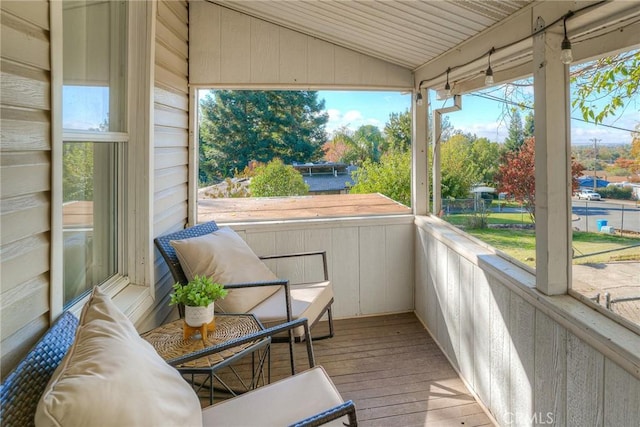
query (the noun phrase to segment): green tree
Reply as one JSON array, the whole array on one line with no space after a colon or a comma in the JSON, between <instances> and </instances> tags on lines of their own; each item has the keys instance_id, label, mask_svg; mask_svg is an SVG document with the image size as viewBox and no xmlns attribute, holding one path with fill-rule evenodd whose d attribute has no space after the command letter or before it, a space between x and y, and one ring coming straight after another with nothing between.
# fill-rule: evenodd
<instances>
[{"instance_id":1,"label":"green tree","mask_svg":"<svg viewBox=\"0 0 640 427\"><path fill-rule=\"evenodd\" d=\"M473 161L472 142L473 144L472 136L459 133L452 137L441 146L441 186L442 198L467 198L473 184L478 183L481 179L481 175L477 164Z\"/></svg>"},{"instance_id":2,"label":"green tree","mask_svg":"<svg viewBox=\"0 0 640 427\"><path fill-rule=\"evenodd\" d=\"M62 145L63 149L63 202L78 201L89 201L93 200L94 176L94 144L86 142L74 143L66 143Z\"/></svg>"},{"instance_id":3,"label":"green tree","mask_svg":"<svg viewBox=\"0 0 640 427\"><path fill-rule=\"evenodd\" d=\"M392 150L382 155L380 162L376 162L371 159L364 160L362 166L352 173L356 185L350 188L350 193L364 194L375 193L379 193L407 206L411 205L411 152L407 150L403 152Z\"/></svg>"},{"instance_id":4,"label":"green tree","mask_svg":"<svg viewBox=\"0 0 640 427\"><path fill-rule=\"evenodd\" d=\"M383 147L383 151L395 150L400 151L408 151L411 147L412 125L412 118L410 113L408 110L403 113L391 113L389 119L384 128L384 132L386 139Z\"/></svg>"},{"instance_id":5,"label":"green tree","mask_svg":"<svg viewBox=\"0 0 640 427\"><path fill-rule=\"evenodd\" d=\"M384 137L378 128L372 125L363 125L354 132L346 127L343 127L336 131L331 142L337 147L341 144L345 147L340 161L356 165L362 165L367 159L378 163L381 153L381 147L384 142Z\"/></svg>"},{"instance_id":6,"label":"green tree","mask_svg":"<svg viewBox=\"0 0 640 427\"><path fill-rule=\"evenodd\" d=\"M530 110L528 114L525 117L524 130L523 128L524 137L525 139L534 136L535 125L534 124L534 115L533 110Z\"/></svg>"},{"instance_id":7,"label":"green tree","mask_svg":"<svg viewBox=\"0 0 640 427\"><path fill-rule=\"evenodd\" d=\"M523 126L520 114L518 109L513 109L512 113L507 137L504 144L506 150L511 152L518 151L523 144L525 139L524 134Z\"/></svg>"},{"instance_id":8,"label":"green tree","mask_svg":"<svg viewBox=\"0 0 640 427\"><path fill-rule=\"evenodd\" d=\"M255 170L255 174L249 185L249 190L252 197L266 197L289 196L296 196L308 194L309 187L304 181L302 175L291 166L283 163L280 159L276 158L264 165L260 165Z\"/></svg>"},{"instance_id":9,"label":"green tree","mask_svg":"<svg viewBox=\"0 0 640 427\"><path fill-rule=\"evenodd\" d=\"M208 184L232 175L237 171L242 169L252 160L267 162L278 156L285 163L315 161L322 157L321 145L326 141L325 126L328 120L328 114L324 111L324 100L319 100L317 91L272 91L218 90L208 94L200 103L201 114L200 133L200 180Z\"/></svg>"},{"instance_id":10,"label":"green tree","mask_svg":"<svg viewBox=\"0 0 640 427\"><path fill-rule=\"evenodd\" d=\"M487 138L478 138L471 141L470 154L471 156L469 160L474 163L478 174L478 180L488 184L493 183L500 164L500 146L498 143L489 141Z\"/></svg>"},{"instance_id":11,"label":"green tree","mask_svg":"<svg viewBox=\"0 0 640 427\"><path fill-rule=\"evenodd\" d=\"M613 116L619 108L623 108L637 95L640 82L640 50L634 50L588 62L573 70L571 76L571 82L576 85L576 95L571 105L580 109L584 120L598 124L602 122L606 117ZM600 103L600 99L608 99L607 103Z\"/></svg>"}]
</instances>

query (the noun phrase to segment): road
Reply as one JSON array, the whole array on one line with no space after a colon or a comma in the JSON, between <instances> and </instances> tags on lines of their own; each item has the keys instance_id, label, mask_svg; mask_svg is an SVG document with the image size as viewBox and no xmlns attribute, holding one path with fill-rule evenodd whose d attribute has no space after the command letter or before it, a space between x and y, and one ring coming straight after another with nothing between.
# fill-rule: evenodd
<instances>
[{"instance_id":1,"label":"road","mask_svg":"<svg viewBox=\"0 0 640 427\"><path fill-rule=\"evenodd\" d=\"M603 220L607 221L607 225L614 227L616 231L623 229L629 231L640 232L640 208L636 207L635 201L625 201L613 200L593 201L579 200L575 197L572 201L572 211L574 215L574 220L572 226L582 231L597 231L597 220Z\"/></svg>"}]
</instances>

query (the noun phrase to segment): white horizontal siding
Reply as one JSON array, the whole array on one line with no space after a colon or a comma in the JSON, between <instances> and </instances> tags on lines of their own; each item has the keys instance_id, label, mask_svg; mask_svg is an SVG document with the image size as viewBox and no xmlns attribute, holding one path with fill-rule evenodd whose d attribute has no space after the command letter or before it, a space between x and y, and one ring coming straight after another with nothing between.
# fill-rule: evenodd
<instances>
[{"instance_id":1,"label":"white horizontal siding","mask_svg":"<svg viewBox=\"0 0 640 427\"><path fill-rule=\"evenodd\" d=\"M187 222L188 202L189 123L188 66L188 6L186 1L158 1L157 6L155 33L155 63L153 139L154 147L153 173L154 177L153 216L153 235L157 236L184 228ZM150 329L162 323L172 311L167 300L173 281L166 265L157 251L154 251L154 282L155 300L152 308L144 317L138 326L142 330Z\"/></svg>"},{"instance_id":2,"label":"white horizontal siding","mask_svg":"<svg viewBox=\"0 0 640 427\"><path fill-rule=\"evenodd\" d=\"M41 1L26 2L12 1L1 1L2 19L0 26L0 112L0 228L2 232L0 243L0 322L1 374L3 378L49 325L50 263L50 218L51 206L50 201L51 173L50 104L49 3Z\"/></svg>"},{"instance_id":3,"label":"white horizontal siding","mask_svg":"<svg viewBox=\"0 0 640 427\"><path fill-rule=\"evenodd\" d=\"M312 86L355 87L410 89L413 85L411 70L304 34L207 2L192 2L190 6L190 45L190 83L195 85L242 86L282 86L293 87L297 85Z\"/></svg>"}]
</instances>

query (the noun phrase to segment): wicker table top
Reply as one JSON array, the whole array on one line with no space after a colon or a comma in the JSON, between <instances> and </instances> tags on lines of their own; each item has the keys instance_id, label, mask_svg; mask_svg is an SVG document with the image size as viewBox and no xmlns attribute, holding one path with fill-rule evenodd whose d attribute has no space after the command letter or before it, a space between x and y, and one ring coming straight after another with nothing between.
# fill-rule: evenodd
<instances>
[{"instance_id":1,"label":"wicker table top","mask_svg":"<svg viewBox=\"0 0 640 427\"><path fill-rule=\"evenodd\" d=\"M205 340L193 337L187 340L183 339L183 318L166 324L141 335L144 339L148 341L165 360L181 356L219 344L223 343L231 339L240 337L261 331L263 326L253 315L245 314L221 314L215 313L215 320L216 327L214 331L209 331ZM210 368L218 364L263 340L258 340L248 343L180 365L178 368Z\"/></svg>"}]
</instances>

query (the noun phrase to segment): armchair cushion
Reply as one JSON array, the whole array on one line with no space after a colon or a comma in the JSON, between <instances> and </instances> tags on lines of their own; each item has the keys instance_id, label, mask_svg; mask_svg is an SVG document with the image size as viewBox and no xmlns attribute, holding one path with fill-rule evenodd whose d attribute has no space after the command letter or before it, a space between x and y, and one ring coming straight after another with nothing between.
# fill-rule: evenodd
<instances>
[{"instance_id":1,"label":"armchair cushion","mask_svg":"<svg viewBox=\"0 0 640 427\"><path fill-rule=\"evenodd\" d=\"M332 285L330 281L324 281L316 283L298 284L290 285L292 319L304 318L318 320L323 312L333 299L334 295ZM253 314L262 322L265 327L270 327L281 323L287 320L285 315L286 311L284 289L281 289L249 311L249 313ZM302 326L293 330L295 337L301 337L305 334Z\"/></svg>"},{"instance_id":2,"label":"armchair cushion","mask_svg":"<svg viewBox=\"0 0 640 427\"><path fill-rule=\"evenodd\" d=\"M343 400L335 386L322 367L318 366L311 369L233 398L203 409L202 414L204 426L238 426L245 427L258 426L262 427L273 426L287 426L341 404ZM343 422L347 422L347 416L333 421L329 425L344 426Z\"/></svg>"},{"instance_id":3,"label":"armchair cushion","mask_svg":"<svg viewBox=\"0 0 640 427\"><path fill-rule=\"evenodd\" d=\"M198 237L179 240L174 240L170 242L176 253L188 280L192 279L197 275L210 277L215 283L228 284L254 282L270 282L278 279L273 272L260 260L242 238L235 231L228 227L222 227L218 230ZM231 289L225 299L216 301L216 310L227 313L245 313L279 290L280 286L259 286L249 288Z\"/></svg>"},{"instance_id":4,"label":"armchair cushion","mask_svg":"<svg viewBox=\"0 0 640 427\"><path fill-rule=\"evenodd\" d=\"M34 421L37 426L146 426L169 425L180 426L198 426L202 424L199 399L188 383L156 353L152 346L141 338L128 318L96 287L81 315L75 341L54 373L38 404Z\"/></svg>"}]
</instances>

